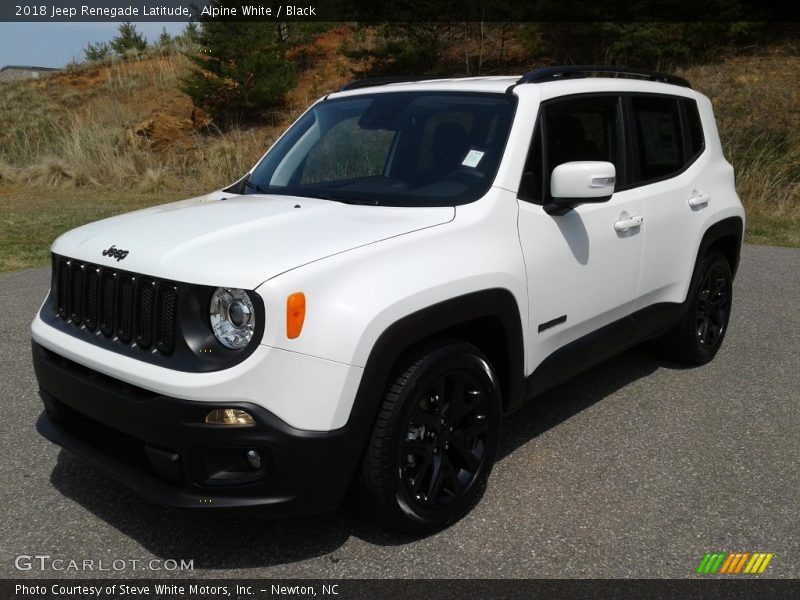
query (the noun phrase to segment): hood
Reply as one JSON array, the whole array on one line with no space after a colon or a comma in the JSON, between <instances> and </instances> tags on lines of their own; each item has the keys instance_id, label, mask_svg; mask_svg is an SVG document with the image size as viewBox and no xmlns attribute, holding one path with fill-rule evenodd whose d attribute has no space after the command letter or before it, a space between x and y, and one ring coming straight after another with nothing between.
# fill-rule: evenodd
<instances>
[{"instance_id":1,"label":"hood","mask_svg":"<svg viewBox=\"0 0 800 600\"><path fill-rule=\"evenodd\" d=\"M173 280L206 285L253 289L269 278L308 263L355 248L451 221L455 215L454 207L413 208L350 205L328 200L270 195L240 196L218 192L209 195L117 216L79 227L64 234L53 243L52 251L57 254L124 270Z\"/></svg>"}]
</instances>

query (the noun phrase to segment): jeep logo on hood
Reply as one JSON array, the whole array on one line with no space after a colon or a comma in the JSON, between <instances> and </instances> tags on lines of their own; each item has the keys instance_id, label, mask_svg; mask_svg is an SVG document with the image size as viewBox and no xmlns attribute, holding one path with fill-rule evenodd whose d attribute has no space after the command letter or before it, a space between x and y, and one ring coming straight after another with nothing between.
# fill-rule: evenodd
<instances>
[{"instance_id":1,"label":"jeep logo on hood","mask_svg":"<svg viewBox=\"0 0 800 600\"><path fill-rule=\"evenodd\" d=\"M117 249L114 244L108 249L102 251L102 256L108 256L112 258L116 258L118 262L124 259L130 252L126 250Z\"/></svg>"}]
</instances>

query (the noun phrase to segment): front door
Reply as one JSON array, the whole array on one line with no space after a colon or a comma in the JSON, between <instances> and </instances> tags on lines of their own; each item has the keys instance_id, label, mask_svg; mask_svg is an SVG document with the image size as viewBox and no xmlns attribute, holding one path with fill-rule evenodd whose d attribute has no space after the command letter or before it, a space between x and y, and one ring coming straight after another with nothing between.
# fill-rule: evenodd
<instances>
[{"instance_id":1,"label":"front door","mask_svg":"<svg viewBox=\"0 0 800 600\"><path fill-rule=\"evenodd\" d=\"M562 98L542 104L520 192L518 229L527 272L529 300L528 373L532 372L549 356L572 342L580 344L582 340L597 341L590 334L602 328L618 341L630 334L629 323L624 318L632 311L637 299L643 248L643 230L647 223L620 230L631 218L643 216L643 202L638 189L624 189L626 181L623 136L621 98L613 95ZM548 215L543 207L548 201L550 174L557 165L576 160L609 161L617 168L617 190L607 202L581 205L560 216Z\"/></svg>"}]
</instances>

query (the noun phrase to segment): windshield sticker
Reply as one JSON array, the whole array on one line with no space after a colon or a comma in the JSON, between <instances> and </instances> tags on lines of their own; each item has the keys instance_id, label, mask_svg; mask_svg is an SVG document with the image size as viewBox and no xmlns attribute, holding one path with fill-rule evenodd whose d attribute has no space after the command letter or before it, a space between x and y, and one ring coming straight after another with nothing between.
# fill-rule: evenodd
<instances>
[{"instance_id":1,"label":"windshield sticker","mask_svg":"<svg viewBox=\"0 0 800 600\"><path fill-rule=\"evenodd\" d=\"M482 151L471 149L467 154L462 163L463 166L474 168L478 166L478 165L485 153Z\"/></svg>"}]
</instances>

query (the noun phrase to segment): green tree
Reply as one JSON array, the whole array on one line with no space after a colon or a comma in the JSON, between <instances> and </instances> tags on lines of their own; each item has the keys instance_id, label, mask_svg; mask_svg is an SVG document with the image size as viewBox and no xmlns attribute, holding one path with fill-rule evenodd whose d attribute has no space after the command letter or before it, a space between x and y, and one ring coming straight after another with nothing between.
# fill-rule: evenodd
<instances>
[{"instance_id":1,"label":"green tree","mask_svg":"<svg viewBox=\"0 0 800 600\"><path fill-rule=\"evenodd\" d=\"M200 31L196 23L191 21L185 26L184 30L180 36L183 42L190 44L194 44L199 41Z\"/></svg>"},{"instance_id":2,"label":"green tree","mask_svg":"<svg viewBox=\"0 0 800 600\"><path fill-rule=\"evenodd\" d=\"M158 40L158 45L163 47L167 47L173 44L175 40L173 38L167 31L164 26Z\"/></svg>"},{"instance_id":3,"label":"green tree","mask_svg":"<svg viewBox=\"0 0 800 600\"><path fill-rule=\"evenodd\" d=\"M390 23L380 26L379 42L372 47L346 52L351 59L367 59L371 66L361 75L369 77L408 75L421 75L425 74L440 75L450 74L450 67L444 59L444 53L455 42L464 25L445 22L410 22L406 23Z\"/></svg>"},{"instance_id":4,"label":"green tree","mask_svg":"<svg viewBox=\"0 0 800 600\"><path fill-rule=\"evenodd\" d=\"M190 96L195 104L208 112L219 126L262 120L270 112L284 105L286 93L296 84L296 66L284 56L289 48L288 42L280 41L276 22L232 22L216 19L202 21L198 41L200 52L189 56L197 68L183 80L182 90ZM216 0L224 5L224 0Z\"/></svg>"},{"instance_id":5,"label":"green tree","mask_svg":"<svg viewBox=\"0 0 800 600\"><path fill-rule=\"evenodd\" d=\"M111 56L112 52L111 48L106 42L99 42L95 44L89 43L84 51L85 59L88 61L100 61Z\"/></svg>"},{"instance_id":6,"label":"green tree","mask_svg":"<svg viewBox=\"0 0 800 600\"><path fill-rule=\"evenodd\" d=\"M121 55L130 50L142 51L147 47L147 43L143 36L136 30L136 26L132 23L126 22L119 25L118 30L118 34L111 42L111 46L115 52Z\"/></svg>"},{"instance_id":7,"label":"green tree","mask_svg":"<svg viewBox=\"0 0 800 600\"><path fill-rule=\"evenodd\" d=\"M765 24L732 21L674 22L659 22L637 21L633 22L599 22L543 23L529 26L537 31L541 44L540 51L558 64L591 64L624 65L633 67L668 70L672 68L713 59L719 52L739 44L753 43L759 39Z\"/></svg>"}]
</instances>

